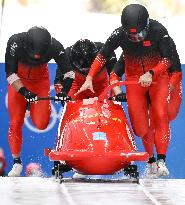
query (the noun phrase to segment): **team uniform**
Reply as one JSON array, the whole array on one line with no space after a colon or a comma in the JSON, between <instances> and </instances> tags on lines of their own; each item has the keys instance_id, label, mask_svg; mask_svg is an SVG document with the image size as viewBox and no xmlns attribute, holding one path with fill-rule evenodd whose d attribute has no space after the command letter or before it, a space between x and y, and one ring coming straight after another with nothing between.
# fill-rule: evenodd
<instances>
[{"instance_id":1,"label":"team uniform","mask_svg":"<svg viewBox=\"0 0 185 205\"><path fill-rule=\"evenodd\" d=\"M34 27L28 31L30 32L25 32L13 35L8 41L7 46L5 58L5 67L6 75L8 82L8 109L10 116L10 123L8 135L8 139L11 151L13 155L19 155L21 151L22 141L22 127L24 122L24 118L28 103L30 103L30 114L33 124L39 129L45 129L49 123L51 110L50 103L49 101L39 101L36 103L32 103L39 97L49 97L50 93L50 84L48 66L48 62L52 59L54 59L60 69L61 69L65 76L64 80L64 84L62 92L68 92L72 83L74 75L72 76L73 73L68 59L65 53L64 48L61 43L54 38L51 38L50 34L47 34L45 30L44 31L48 36L49 42L46 46L47 40L48 39L44 39L44 35L38 36L38 33L42 34L44 30ZM12 85L18 80L20 79L24 86L17 92ZM39 36L42 40L41 50L36 50L37 45L39 44ZM31 42L29 38L33 37L32 32L38 38L32 39L37 42Z\"/></svg>"},{"instance_id":2,"label":"team uniform","mask_svg":"<svg viewBox=\"0 0 185 205\"><path fill-rule=\"evenodd\" d=\"M155 126L155 143L159 161L161 159L165 168L165 158L170 138L168 114L167 109L167 100L169 93L169 77L168 70L171 66L173 62L171 44L171 40L165 27L157 21L150 19L146 8L138 4L131 4L124 8L121 17L122 26L116 29L108 39L93 63L85 83L78 93L91 87L91 80L102 67L111 53L120 46L123 50L125 66L125 77L126 81L135 81L135 84L126 85L127 101L129 114L132 126L134 131L137 136L143 137L148 133L149 127L148 102L148 94L151 102L151 109ZM116 74L111 78L116 80ZM138 82L141 82L141 86Z\"/></svg>"},{"instance_id":3,"label":"team uniform","mask_svg":"<svg viewBox=\"0 0 185 205\"><path fill-rule=\"evenodd\" d=\"M178 54L176 50L176 48L175 44L172 39L170 39L171 45L170 43L173 54L172 52L173 63L169 69L168 70L169 78L170 76L169 82L170 86L173 86L173 90L170 93L168 97L168 105L167 109L168 115L168 120L171 121L175 119L179 111L182 99L182 87L181 83L182 75L181 65ZM148 104L150 112L150 127L147 134L143 137L142 136L142 141L146 151L148 152L150 157L149 162L148 166L147 164L148 169L146 171L146 175L149 177L154 177L153 172L157 174L155 170L157 170L156 160L153 156L153 150L155 142L154 140L155 132L155 127L151 109L150 108L150 99L148 98ZM111 81L115 81L115 80L119 81L124 73L125 73L125 62L123 54L123 52L118 61L115 65L112 73L111 74Z\"/></svg>"},{"instance_id":4,"label":"team uniform","mask_svg":"<svg viewBox=\"0 0 185 205\"><path fill-rule=\"evenodd\" d=\"M168 134L169 127L166 106L167 108L167 99L169 92L168 86L169 82L169 78L167 70L171 65L170 61L170 55L171 51L168 45L169 43L169 38L168 34L166 30L161 24L154 20L150 20L149 34L145 41L136 43L129 41L121 27L116 30L106 42L96 59L100 59L100 61L103 65L109 55L109 53L116 49L119 45L123 49L125 61L125 75L126 81L133 81L138 82L141 75L153 68L155 75L154 73L153 81L157 82L149 87L142 87L138 84L134 85L126 85L127 99L128 109L133 129L136 135L143 137L147 132L149 128L148 117L148 107L146 95L149 93L152 104L151 107L156 126L156 138L158 142L157 152L161 154L166 154L168 144L169 140L169 132ZM100 68L96 69L95 65L99 60L95 60L89 73L90 76L94 76L95 71L99 71ZM164 137L162 136L167 136L164 141L160 139Z\"/></svg>"}]
</instances>

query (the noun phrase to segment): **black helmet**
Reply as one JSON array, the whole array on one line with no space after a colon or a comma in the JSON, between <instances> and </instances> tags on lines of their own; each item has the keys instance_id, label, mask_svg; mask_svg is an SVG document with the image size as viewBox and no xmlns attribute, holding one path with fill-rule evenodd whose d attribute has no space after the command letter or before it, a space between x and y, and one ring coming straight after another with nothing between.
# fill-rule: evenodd
<instances>
[{"instance_id":1,"label":"black helmet","mask_svg":"<svg viewBox=\"0 0 185 205\"><path fill-rule=\"evenodd\" d=\"M44 56L47 52L49 47L50 47L52 39L50 33L45 28L41 27L35 27L37 26L30 28L27 33L26 46L26 51L31 58L35 59L39 59Z\"/></svg>"},{"instance_id":2,"label":"black helmet","mask_svg":"<svg viewBox=\"0 0 185 205\"><path fill-rule=\"evenodd\" d=\"M82 73L87 74L89 70L91 65L97 54L97 53L99 50L93 42L87 39L82 39L80 40L79 40L72 46L70 56L71 63L75 66L75 68L82 72Z\"/></svg>"},{"instance_id":3,"label":"black helmet","mask_svg":"<svg viewBox=\"0 0 185 205\"><path fill-rule=\"evenodd\" d=\"M139 4L130 4L123 9L121 17L121 21L123 29L128 36L130 40L135 41L142 41L146 37L149 25L149 15L147 9L143 6Z\"/></svg>"}]
</instances>

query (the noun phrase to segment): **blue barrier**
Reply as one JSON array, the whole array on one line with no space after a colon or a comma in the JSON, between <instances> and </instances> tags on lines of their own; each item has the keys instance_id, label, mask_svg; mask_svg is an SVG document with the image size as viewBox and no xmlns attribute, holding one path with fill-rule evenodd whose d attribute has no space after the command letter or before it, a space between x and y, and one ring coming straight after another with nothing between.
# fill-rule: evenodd
<instances>
[{"instance_id":1,"label":"blue barrier","mask_svg":"<svg viewBox=\"0 0 185 205\"><path fill-rule=\"evenodd\" d=\"M41 164L43 172L48 176L52 175L51 174L52 163L43 155L45 147L54 147L56 139L58 126L60 117L62 112L62 106L59 104L52 103L52 114L48 129L43 132L38 133L34 126L32 124L30 120L26 120L23 129L23 139L22 154L22 158L24 165L23 175L25 175L25 167L28 163L33 162L37 162ZM171 128L172 138L169 147L167 157L167 162L170 172L170 178L185 178L185 141L185 125L184 127L185 105L183 101L180 112L176 120L171 123ZM0 63L0 80L1 84L0 89L0 103L1 107L0 124L0 145L4 150L7 163L7 172L9 171L12 165L12 159L8 143L7 135L9 123L9 116L6 105L7 83L5 76L4 67L4 63ZM51 95L54 95L55 93L53 89L53 82L55 73L56 65L54 64L49 64L50 77L51 83ZM139 150L144 150L140 139L136 137L136 143ZM139 163L139 167L142 172L143 170L145 163ZM185 68L185 65L182 66Z\"/></svg>"}]
</instances>

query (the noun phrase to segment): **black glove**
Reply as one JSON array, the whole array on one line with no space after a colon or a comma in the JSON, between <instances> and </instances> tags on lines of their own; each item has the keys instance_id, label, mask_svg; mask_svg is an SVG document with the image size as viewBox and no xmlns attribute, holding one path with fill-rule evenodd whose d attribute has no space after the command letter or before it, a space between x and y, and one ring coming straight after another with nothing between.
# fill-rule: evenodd
<instances>
[{"instance_id":1,"label":"black glove","mask_svg":"<svg viewBox=\"0 0 185 205\"><path fill-rule=\"evenodd\" d=\"M65 102L71 99L71 97L67 96L67 94L65 92L61 91L61 92L56 94L55 97L55 101L60 101L63 105L64 103Z\"/></svg>"},{"instance_id":2,"label":"black glove","mask_svg":"<svg viewBox=\"0 0 185 205\"><path fill-rule=\"evenodd\" d=\"M34 93L33 93L30 91L25 87L21 87L18 92L23 96L24 96L28 103L32 103L37 101L38 99L37 95Z\"/></svg>"},{"instance_id":3,"label":"black glove","mask_svg":"<svg viewBox=\"0 0 185 205\"><path fill-rule=\"evenodd\" d=\"M120 93L115 96L115 100L121 102L127 102L126 93L122 93L124 92Z\"/></svg>"},{"instance_id":4,"label":"black glove","mask_svg":"<svg viewBox=\"0 0 185 205\"><path fill-rule=\"evenodd\" d=\"M116 96L108 98L111 100L114 100L120 102L127 102L126 93L122 93L124 92L117 94Z\"/></svg>"}]
</instances>

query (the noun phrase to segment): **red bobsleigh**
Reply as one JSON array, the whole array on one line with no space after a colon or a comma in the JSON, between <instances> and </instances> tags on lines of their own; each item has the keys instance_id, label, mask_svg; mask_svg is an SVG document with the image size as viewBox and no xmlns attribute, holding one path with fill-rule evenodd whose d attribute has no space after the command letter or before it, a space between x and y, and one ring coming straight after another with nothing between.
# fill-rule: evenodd
<instances>
[{"instance_id":1,"label":"red bobsleigh","mask_svg":"<svg viewBox=\"0 0 185 205\"><path fill-rule=\"evenodd\" d=\"M93 98L67 102L64 108L63 115L59 126L58 135L58 139L56 149L52 150L48 149L45 150L45 155L49 156L49 160L56 161L65 162L65 164L83 174L88 175L103 175L112 174L120 170L128 167L132 161L146 161L149 155L145 152L137 152L135 144L134 137L121 104L108 99L107 93L115 86L125 84L129 82L120 82L110 86L109 86L99 98ZM59 170L62 174L62 170Z\"/></svg>"}]
</instances>

